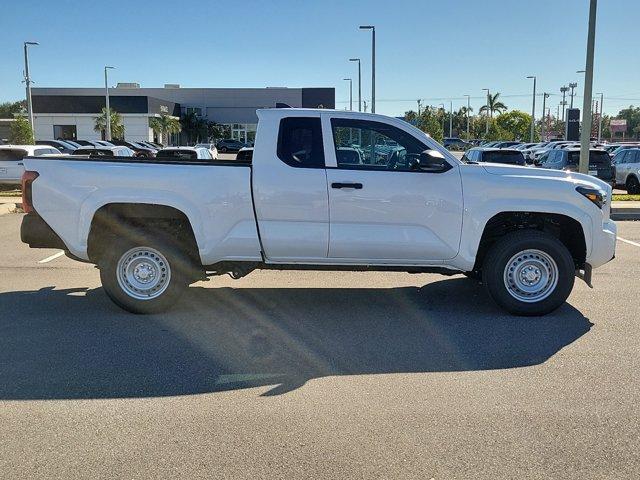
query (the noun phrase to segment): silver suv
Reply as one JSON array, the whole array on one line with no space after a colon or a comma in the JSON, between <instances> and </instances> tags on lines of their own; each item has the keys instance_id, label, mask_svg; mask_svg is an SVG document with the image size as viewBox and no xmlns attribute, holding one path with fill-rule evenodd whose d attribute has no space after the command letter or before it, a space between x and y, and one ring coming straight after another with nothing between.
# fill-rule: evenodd
<instances>
[{"instance_id":1,"label":"silver suv","mask_svg":"<svg viewBox=\"0 0 640 480\"><path fill-rule=\"evenodd\" d=\"M616 186L620 186L626 189L628 194L640 194L640 148L634 148L630 149L624 149L616 153L612 161L615 171L615 182Z\"/></svg>"}]
</instances>

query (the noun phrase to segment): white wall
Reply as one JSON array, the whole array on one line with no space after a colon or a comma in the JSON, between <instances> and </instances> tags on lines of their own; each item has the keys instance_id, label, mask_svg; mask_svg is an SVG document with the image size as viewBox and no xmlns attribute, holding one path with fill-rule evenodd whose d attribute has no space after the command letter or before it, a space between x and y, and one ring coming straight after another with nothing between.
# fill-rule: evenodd
<instances>
[{"instance_id":1,"label":"white wall","mask_svg":"<svg viewBox=\"0 0 640 480\"><path fill-rule=\"evenodd\" d=\"M76 125L77 139L88 140L101 140L101 133L94 131L95 115L88 114L76 115L50 114L34 114L35 136L37 140L43 140L54 139L53 125ZM148 124L150 118L145 114L121 114L125 128L125 139L133 141L145 140L146 141L153 140L153 133Z\"/></svg>"}]
</instances>

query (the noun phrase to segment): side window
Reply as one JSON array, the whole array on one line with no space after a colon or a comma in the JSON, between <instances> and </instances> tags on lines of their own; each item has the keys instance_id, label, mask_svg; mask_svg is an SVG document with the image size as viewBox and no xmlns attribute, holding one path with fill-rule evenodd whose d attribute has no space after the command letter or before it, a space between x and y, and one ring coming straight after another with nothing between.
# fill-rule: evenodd
<instances>
[{"instance_id":1,"label":"side window","mask_svg":"<svg viewBox=\"0 0 640 480\"><path fill-rule=\"evenodd\" d=\"M48 154L52 153L50 148L42 148L40 149L35 149L34 152L34 156L40 156L38 155Z\"/></svg>"},{"instance_id":2,"label":"side window","mask_svg":"<svg viewBox=\"0 0 640 480\"><path fill-rule=\"evenodd\" d=\"M625 157L625 158L629 164L630 163L636 164L640 163L640 150L632 150L627 153L627 157Z\"/></svg>"},{"instance_id":3,"label":"side window","mask_svg":"<svg viewBox=\"0 0 640 480\"><path fill-rule=\"evenodd\" d=\"M320 118L298 117L289 117L281 120L277 149L277 155L283 162L292 167L309 168L324 168L325 164L322 136L321 122Z\"/></svg>"},{"instance_id":4,"label":"side window","mask_svg":"<svg viewBox=\"0 0 640 480\"><path fill-rule=\"evenodd\" d=\"M380 122L334 118L331 121L338 168L373 170L406 171L415 171L415 166L421 152L429 148L411 135L396 127Z\"/></svg>"}]
</instances>

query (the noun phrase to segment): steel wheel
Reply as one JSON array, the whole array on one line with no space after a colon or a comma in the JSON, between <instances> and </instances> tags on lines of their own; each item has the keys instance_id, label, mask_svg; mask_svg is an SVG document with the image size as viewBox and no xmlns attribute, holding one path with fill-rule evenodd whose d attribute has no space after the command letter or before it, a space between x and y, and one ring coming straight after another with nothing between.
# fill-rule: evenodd
<instances>
[{"instance_id":1,"label":"steel wheel","mask_svg":"<svg viewBox=\"0 0 640 480\"><path fill-rule=\"evenodd\" d=\"M161 296L169 285L171 278L171 268L165 257L157 250L150 247L136 247L129 250L122 255L117 263L116 272L117 281L122 291L129 296L138 300L150 300Z\"/></svg>"},{"instance_id":2,"label":"steel wheel","mask_svg":"<svg viewBox=\"0 0 640 480\"><path fill-rule=\"evenodd\" d=\"M558 283L558 266L552 257L543 251L535 249L527 249L514 254L504 267L504 283L508 292L513 298L526 303L540 302L552 294Z\"/></svg>"}]
</instances>

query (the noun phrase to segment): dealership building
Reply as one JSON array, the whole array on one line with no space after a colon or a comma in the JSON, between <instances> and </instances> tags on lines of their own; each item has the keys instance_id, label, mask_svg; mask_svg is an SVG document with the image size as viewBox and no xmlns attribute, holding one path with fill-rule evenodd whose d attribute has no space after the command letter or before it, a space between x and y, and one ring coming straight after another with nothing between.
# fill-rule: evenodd
<instances>
[{"instance_id":1,"label":"dealership building","mask_svg":"<svg viewBox=\"0 0 640 480\"><path fill-rule=\"evenodd\" d=\"M228 126L232 137L244 142L254 141L257 122L256 109L284 106L311 108L335 108L335 88L296 88L278 87L256 88L182 88L178 85L168 84L161 88L141 88L138 84L126 83L109 89L110 108L121 115L127 140L136 141L140 140L157 141L159 136L149 127L149 119L165 114L177 117L191 113L209 121ZM35 139L76 139L101 140L101 133L94 130L95 120L105 106L105 90L101 88L32 88L32 99L34 118Z\"/></svg>"}]
</instances>

